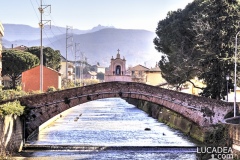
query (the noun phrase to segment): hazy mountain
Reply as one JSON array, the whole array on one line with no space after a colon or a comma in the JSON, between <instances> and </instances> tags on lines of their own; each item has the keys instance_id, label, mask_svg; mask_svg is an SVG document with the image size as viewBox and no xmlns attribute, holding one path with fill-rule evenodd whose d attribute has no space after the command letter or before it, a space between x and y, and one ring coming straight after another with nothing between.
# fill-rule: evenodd
<instances>
[{"instance_id":1,"label":"hazy mountain","mask_svg":"<svg viewBox=\"0 0 240 160\"><path fill-rule=\"evenodd\" d=\"M96 32L79 35L74 35L73 40L74 38L74 43L79 43L80 52L84 52L85 56L87 57L89 62L93 63L100 62L100 64L109 65L112 55L115 59L117 52L117 50L120 49L120 54L126 58L128 64L134 65L138 63L143 63L148 60L152 57L153 52L155 52L153 43L153 39L155 36L155 34L151 32L143 30L135 30L113 29L103 29ZM59 37L55 41L52 39L52 43L48 43L47 46L51 46L52 48L61 50L62 55L65 56L66 50L66 46L65 34L63 37ZM71 50L68 50L68 59L74 60L74 53L76 52L71 53ZM81 53L76 53L79 55Z\"/></svg>"},{"instance_id":2,"label":"hazy mountain","mask_svg":"<svg viewBox=\"0 0 240 160\"><path fill-rule=\"evenodd\" d=\"M132 30L120 29L105 27L99 25L90 30L85 31L89 33L84 33L79 30L73 31L78 34L73 35L72 51L70 47L68 47L68 56L68 60L75 60L75 51L76 53L76 60L79 60L82 52L85 56L90 64L95 64L98 62L103 66L109 66L112 55L115 59L117 52L117 50L120 49L121 58L124 56L127 61L127 65L135 65L140 64L144 65L145 61L149 68L149 65L153 66L156 62L160 60L160 55L154 48L153 40L155 36L155 33L149 31L143 30ZM64 33L43 39L43 45L51 47L56 50L60 50L61 54L66 58L66 34ZM40 39L34 40L29 39L19 40L18 35L17 33L15 39L17 39L17 45L36 46L40 46ZM5 36L3 40L3 46L10 48L12 43L13 45L15 41L8 41L5 39L12 39L8 37L8 30L11 30L13 34L16 31L13 29L5 30ZM22 33L26 33L27 29L31 29L26 26L26 30L21 27ZM71 44L69 37L68 42L68 46ZM29 36L32 36L29 32ZM62 27L58 30L63 29ZM75 45L77 46L75 50ZM61 33L61 31L58 32Z\"/></svg>"},{"instance_id":3,"label":"hazy mountain","mask_svg":"<svg viewBox=\"0 0 240 160\"><path fill-rule=\"evenodd\" d=\"M26 25L18 24L3 24L4 28L5 35L4 38L5 39L9 41L15 41L17 44L19 40L35 40L40 39L40 28L37 28ZM52 37L63 34L66 34L66 27L62 27L45 25L43 31L43 38L47 38ZM103 26L99 25L89 30L83 30L75 29L69 30L70 33L70 30L72 34L81 34L94 32L105 28L115 28L111 26Z\"/></svg>"}]
</instances>

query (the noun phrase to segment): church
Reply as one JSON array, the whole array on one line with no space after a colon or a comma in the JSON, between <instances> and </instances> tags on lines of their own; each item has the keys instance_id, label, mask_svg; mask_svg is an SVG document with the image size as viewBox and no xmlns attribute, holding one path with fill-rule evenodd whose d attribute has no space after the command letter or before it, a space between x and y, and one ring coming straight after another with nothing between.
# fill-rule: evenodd
<instances>
[{"instance_id":1,"label":"church","mask_svg":"<svg viewBox=\"0 0 240 160\"><path fill-rule=\"evenodd\" d=\"M117 49L118 53L117 52L116 58L111 57L111 62L109 68L109 69L105 74L105 79L104 77L105 82L114 81L127 81L131 82L131 75L127 72L126 67L126 62L125 58L121 59L119 51L121 50Z\"/></svg>"}]
</instances>

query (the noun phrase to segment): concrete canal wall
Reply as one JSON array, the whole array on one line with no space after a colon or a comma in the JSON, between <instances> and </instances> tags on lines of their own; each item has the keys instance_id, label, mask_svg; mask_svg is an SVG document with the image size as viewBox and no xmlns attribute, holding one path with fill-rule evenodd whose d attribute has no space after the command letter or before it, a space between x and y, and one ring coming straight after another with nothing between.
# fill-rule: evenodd
<instances>
[{"instance_id":1,"label":"concrete canal wall","mask_svg":"<svg viewBox=\"0 0 240 160\"><path fill-rule=\"evenodd\" d=\"M130 99L127 99L127 103L128 102L134 105L140 109L144 111L150 115L148 116L150 116L158 120L159 121L164 123L173 128L180 130L187 135L191 136L192 138L196 139L201 142L204 142L206 138L206 135L208 131L207 128L199 128L201 127L197 125L186 118L162 106L152 103L146 101Z\"/></svg>"},{"instance_id":2,"label":"concrete canal wall","mask_svg":"<svg viewBox=\"0 0 240 160\"><path fill-rule=\"evenodd\" d=\"M226 119L226 124L224 124L228 126L229 136L232 142L232 146L233 150L238 156L239 160L240 158L240 116L235 117Z\"/></svg>"},{"instance_id":3,"label":"concrete canal wall","mask_svg":"<svg viewBox=\"0 0 240 160\"><path fill-rule=\"evenodd\" d=\"M23 126L22 119L19 117L15 115L8 115L4 117L0 117L0 135L1 139L0 148L1 153L5 152L11 155L12 153L16 153L22 150L23 144Z\"/></svg>"},{"instance_id":4,"label":"concrete canal wall","mask_svg":"<svg viewBox=\"0 0 240 160\"><path fill-rule=\"evenodd\" d=\"M240 155L240 116L238 119L232 120L228 120L228 123L222 123L215 125L206 127L202 127L198 125L186 118L162 106L152 103L145 101L133 99L126 99L127 102L134 105L147 113L152 117L158 120L159 121L164 123L173 128L177 129L181 131L187 135L209 146L213 146L232 147L233 151L238 155Z\"/></svg>"},{"instance_id":5,"label":"concrete canal wall","mask_svg":"<svg viewBox=\"0 0 240 160\"><path fill-rule=\"evenodd\" d=\"M232 146L233 150L238 156L240 159L240 125L238 124L227 124L229 127L229 134L230 138L232 141Z\"/></svg>"},{"instance_id":6,"label":"concrete canal wall","mask_svg":"<svg viewBox=\"0 0 240 160\"><path fill-rule=\"evenodd\" d=\"M23 118L15 115L8 115L4 117L0 117L0 156L1 158L1 154L6 153L12 155L13 155L21 151L22 151L25 141L24 135L24 131L23 130L24 126ZM46 127L50 125L59 118L66 115L69 111L67 110L49 120L43 124L44 125L39 126L38 131L40 131ZM37 136L37 135L33 133L29 138L36 138L33 136Z\"/></svg>"}]
</instances>

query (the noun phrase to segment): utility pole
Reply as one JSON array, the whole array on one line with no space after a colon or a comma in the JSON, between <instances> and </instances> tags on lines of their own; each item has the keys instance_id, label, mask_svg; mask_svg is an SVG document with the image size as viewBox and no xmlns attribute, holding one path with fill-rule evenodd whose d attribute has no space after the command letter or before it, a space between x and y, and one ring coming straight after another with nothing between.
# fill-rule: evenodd
<instances>
[{"instance_id":1,"label":"utility pole","mask_svg":"<svg viewBox=\"0 0 240 160\"><path fill-rule=\"evenodd\" d=\"M80 84L84 85L83 82L83 69L85 66L85 56L83 52L81 52L81 56L80 65Z\"/></svg>"},{"instance_id":2,"label":"utility pole","mask_svg":"<svg viewBox=\"0 0 240 160\"><path fill-rule=\"evenodd\" d=\"M72 45L73 41L73 37L72 32L69 32L70 28L72 30L73 27L67 26L66 27L66 80L68 83L68 58L67 57L68 53L68 49L70 46L72 51L73 43ZM71 40L69 43L69 38Z\"/></svg>"},{"instance_id":3,"label":"utility pole","mask_svg":"<svg viewBox=\"0 0 240 160\"><path fill-rule=\"evenodd\" d=\"M76 87L76 82L77 72L76 71L77 67L76 63L77 65L77 52L80 51L78 47L76 47L80 45L80 43L75 43L75 64L74 62L75 68L75 76L74 83Z\"/></svg>"},{"instance_id":4,"label":"utility pole","mask_svg":"<svg viewBox=\"0 0 240 160\"><path fill-rule=\"evenodd\" d=\"M39 1L41 1L40 3L40 7L38 8L40 12L40 24L39 22L40 30L40 40L41 38L40 42L41 40L40 45L40 91L43 92L43 40L42 35L44 24L45 24L47 23L52 21L48 20L43 20L43 16L44 10L45 9L49 7L50 7L50 14L51 12L51 5L42 5L42 0ZM46 21L45 22L45 23L42 22ZM50 25L51 27L51 24Z\"/></svg>"}]
</instances>

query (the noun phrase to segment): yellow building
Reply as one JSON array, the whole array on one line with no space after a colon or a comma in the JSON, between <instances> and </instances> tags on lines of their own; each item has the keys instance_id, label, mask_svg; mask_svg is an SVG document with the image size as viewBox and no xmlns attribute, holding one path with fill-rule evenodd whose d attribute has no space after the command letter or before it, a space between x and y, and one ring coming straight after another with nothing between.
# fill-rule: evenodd
<instances>
[{"instance_id":1,"label":"yellow building","mask_svg":"<svg viewBox=\"0 0 240 160\"><path fill-rule=\"evenodd\" d=\"M182 88L181 91L182 92L195 95L200 95L198 94L202 92L202 89L199 88L203 88L207 86L202 82L204 81L200 80L196 77L190 81L193 83L187 82L185 83Z\"/></svg>"},{"instance_id":2,"label":"yellow building","mask_svg":"<svg viewBox=\"0 0 240 160\"><path fill-rule=\"evenodd\" d=\"M166 83L166 80L162 77L160 68L156 65L155 67L150 69L146 71L146 84L153 85L153 86L157 86L161 84Z\"/></svg>"},{"instance_id":3,"label":"yellow building","mask_svg":"<svg viewBox=\"0 0 240 160\"><path fill-rule=\"evenodd\" d=\"M173 90L177 90L176 87L173 86L167 83L165 79L161 77L161 71L160 69L156 64L155 68L152 68L147 71L146 72L146 84L157 86L161 87L162 88ZM190 80L192 81L184 83L178 91L181 92L185 93L199 96L199 92L200 94L203 90L200 88L205 88L206 86L203 81L204 80L200 80L196 77ZM233 91L229 92L228 96L225 96L225 101L232 102L234 102L234 98L235 96ZM236 102L240 103L240 87L237 87L236 90Z\"/></svg>"},{"instance_id":4,"label":"yellow building","mask_svg":"<svg viewBox=\"0 0 240 160\"><path fill-rule=\"evenodd\" d=\"M1 22L0 23L0 87L2 84L2 74L1 76L2 68L2 38L4 35L4 28Z\"/></svg>"},{"instance_id":5,"label":"yellow building","mask_svg":"<svg viewBox=\"0 0 240 160\"><path fill-rule=\"evenodd\" d=\"M162 78L161 71L157 64L156 65L154 68L150 68L150 69L146 67L139 64L140 65L135 66L130 69L131 71L132 81L134 82L138 82L145 83L149 85L157 86L163 83L166 83L166 80Z\"/></svg>"},{"instance_id":6,"label":"yellow building","mask_svg":"<svg viewBox=\"0 0 240 160\"><path fill-rule=\"evenodd\" d=\"M185 86L187 86L180 90L182 91L180 92L182 92L195 95L200 95L198 94L202 92L202 89L199 89L202 88L206 87L206 85L202 82L204 81L199 80L197 77L191 80L194 84L197 87L194 87L192 83L188 82L186 82ZM232 91L226 96L225 97L225 101L232 102L234 102L234 96L235 98L234 91ZM238 86L236 89L236 102L240 102L240 89ZM197 88L198 86L199 88Z\"/></svg>"}]
</instances>

